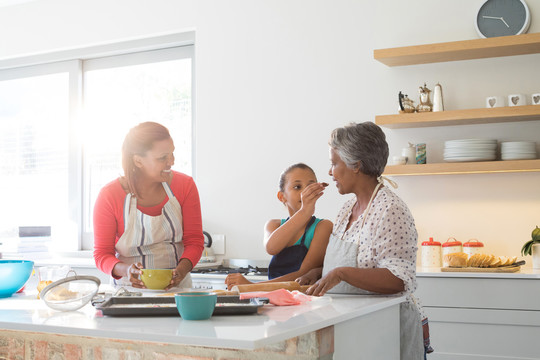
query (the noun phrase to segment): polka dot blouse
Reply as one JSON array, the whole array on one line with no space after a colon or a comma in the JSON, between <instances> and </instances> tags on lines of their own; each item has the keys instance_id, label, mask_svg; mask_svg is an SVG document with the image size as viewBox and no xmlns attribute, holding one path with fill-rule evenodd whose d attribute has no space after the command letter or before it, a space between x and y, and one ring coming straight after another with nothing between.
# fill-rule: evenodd
<instances>
[{"instance_id":1,"label":"polka dot blouse","mask_svg":"<svg viewBox=\"0 0 540 360\"><path fill-rule=\"evenodd\" d=\"M416 290L416 267L417 233L413 217L405 203L393 192L386 186L380 188L374 199L365 221L364 227L361 229L363 214L345 231L353 207L356 201L355 197L346 202L338 214L331 237L335 240L358 243L357 268L386 268L403 281L405 286L405 293L410 295Z\"/></svg>"}]
</instances>

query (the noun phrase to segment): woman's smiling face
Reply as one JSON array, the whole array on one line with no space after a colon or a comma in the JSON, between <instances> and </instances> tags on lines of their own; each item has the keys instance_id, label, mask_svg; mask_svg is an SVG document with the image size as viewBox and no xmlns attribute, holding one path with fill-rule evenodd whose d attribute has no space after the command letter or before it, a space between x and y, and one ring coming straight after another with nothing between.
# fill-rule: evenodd
<instances>
[{"instance_id":1,"label":"woman's smiling face","mask_svg":"<svg viewBox=\"0 0 540 360\"><path fill-rule=\"evenodd\" d=\"M330 148L330 155L331 167L329 171L329 174L333 179L340 194L347 194L352 192L354 185L356 181L355 170L349 168L341 158L335 149Z\"/></svg>"},{"instance_id":2,"label":"woman's smiling face","mask_svg":"<svg viewBox=\"0 0 540 360\"><path fill-rule=\"evenodd\" d=\"M174 144L171 138L155 142L152 148L143 156L137 156L136 163L139 168L144 175L146 177L159 182L167 181L169 179L171 172L171 168L174 164Z\"/></svg>"}]
</instances>

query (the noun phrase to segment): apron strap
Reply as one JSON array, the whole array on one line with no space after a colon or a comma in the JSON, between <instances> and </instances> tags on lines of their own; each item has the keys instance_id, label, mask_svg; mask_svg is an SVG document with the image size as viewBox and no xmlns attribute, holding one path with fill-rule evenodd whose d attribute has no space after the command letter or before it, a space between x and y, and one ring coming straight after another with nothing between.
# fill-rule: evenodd
<instances>
[{"instance_id":1,"label":"apron strap","mask_svg":"<svg viewBox=\"0 0 540 360\"><path fill-rule=\"evenodd\" d=\"M303 235L301 239L301 243L299 243L303 246L305 246L305 241L306 235L310 227L314 222L316 219L315 215L314 217L313 215L307 224Z\"/></svg>"},{"instance_id":2,"label":"apron strap","mask_svg":"<svg viewBox=\"0 0 540 360\"><path fill-rule=\"evenodd\" d=\"M163 186L169 198L170 199L175 197L171 189L169 184L166 182L162 182L162 186Z\"/></svg>"},{"instance_id":3,"label":"apron strap","mask_svg":"<svg viewBox=\"0 0 540 360\"><path fill-rule=\"evenodd\" d=\"M124 232L126 231L128 222L128 218L130 207L130 202L132 195L131 193L128 193L125 198L124 203L123 217L124 219Z\"/></svg>"},{"instance_id":4,"label":"apron strap","mask_svg":"<svg viewBox=\"0 0 540 360\"><path fill-rule=\"evenodd\" d=\"M383 184L385 180L393 187L396 188L398 187L397 183L381 175L377 179L378 183L373 192L366 208L363 214L363 217L361 225L361 230L363 227L374 198L379 189Z\"/></svg>"}]
</instances>

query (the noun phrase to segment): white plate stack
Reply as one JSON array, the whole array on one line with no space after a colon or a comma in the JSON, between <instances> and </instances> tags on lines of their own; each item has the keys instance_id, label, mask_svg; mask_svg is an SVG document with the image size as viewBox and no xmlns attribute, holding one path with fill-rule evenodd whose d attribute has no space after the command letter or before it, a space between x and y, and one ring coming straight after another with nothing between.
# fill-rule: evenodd
<instances>
[{"instance_id":1,"label":"white plate stack","mask_svg":"<svg viewBox=\"0 0 540 360\"><path fill-rule=\"evenodd\" d=\"M515 160L532 159L536 159L536 143L532 141L517 141L513 142L503 142L501 145L501 160Z\"/></svg>"},{"instance_id":2,"label":"white plate stack","mask_svg":"<svg viewBox=\"0 0 540 360\"><path fill-rule=\"evenodd\" d=\"M484 161L492 161L497 159L497 140L487 139L464 139L462 140L451 140L445 142L444 156L444 160L450 162L461 162Z\"/></svg>"}]
</instances>

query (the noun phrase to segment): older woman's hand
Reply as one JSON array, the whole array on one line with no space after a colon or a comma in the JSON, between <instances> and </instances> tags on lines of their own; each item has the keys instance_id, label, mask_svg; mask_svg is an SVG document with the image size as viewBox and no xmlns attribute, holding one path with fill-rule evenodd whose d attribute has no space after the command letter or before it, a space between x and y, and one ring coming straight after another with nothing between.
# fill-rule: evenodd
<instances>
[{"instance_id":1,"label":"older woman's hand","mask_svg":"<svg viewBox=\"0 0 540 360\"><path fill-rule=\"evenodd\" d=\"M186 258L182 258L175 269L173 269L171 282L170 283L164 290L168 290L179 285L184 279L186 275L190 272L193 267L191 261Z\"/></svg>"},{"instance_id":2,"label":"older woman's hand","mask_svg":"<svg viewBox=\"0 0 540 360\"><path fill-rule=\"evenodd\" d=\"M253 283L251 282L245 278L242 274L238 273L233 273L226 276L225 283L227 286L227 290L231 290L233 286L238 285L245 284L249 284Z\"/></svg>"},{"instance_id":3,"label":"older woman's hand","mask_svg":"<svg viewBox=\"0 0 540 360\"><path fill-rule=\"evenodd\" d=\"M340 273L340 268L336 268L327 274L313 285L306 290L307 295L319 296L323 296L328 291L334 287L342 281Z\"/></svg>"}]
</instances>

